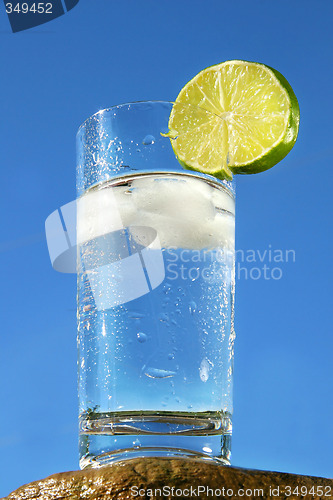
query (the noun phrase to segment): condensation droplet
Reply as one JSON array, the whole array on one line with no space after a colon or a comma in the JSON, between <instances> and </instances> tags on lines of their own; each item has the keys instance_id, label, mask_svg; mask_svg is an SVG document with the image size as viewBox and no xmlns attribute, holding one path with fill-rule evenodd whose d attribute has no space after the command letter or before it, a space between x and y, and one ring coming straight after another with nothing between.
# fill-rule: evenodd
<instances>
[{"instance_id":1,"label":"condensation droplet","mask_svg":"<svg viewBox=\"0 0 333 500\"><path fill-rule=\"evenodd\" d=\"M194 314L196 312L197 308L197 306L195 302L194 301L190 301L189 306L189 310L191 314Z\"/></svg>"},{"instance_id":2,"label":"condensation droplet","mask_svg":"<svg viewBox=\"0 0 333 500\"><path fill-rule=\"evenodd\" d=\"M159 316L159 320L163 322L168 322L169 320L169 316L165 313L161 313Z\"/></svg>"},{"instance_id":3,"label":"condensation droplet","mask_svg":"<svg viewBox=\"0 0 333 500\"><path fill-rule=\"evenodd\" d=\"M144 146L145 145L150 145L155 143L155 137L152 135L149 134L145 136L142 142Z\"/></svg>"},{"instance_id":4,"label":"condensation droplet","mask_svg":"<svg viewBox=\"0 0 333 500\"><path fill-rule=\"evenodd\" d=\"M132 312L129 314L129 318L132 319L137 319L144 318L145 316L145 314L137 312Z\"/></svg>"},{"instance_id":5,"label":"condensation droplet","mask_svg":"<svg viewBox=\"0 0 333 500\"><path fill-rule=\"evenodd\" d=\"M140 443L139 439L137 439L131 444L133 444L133 448L138 449L141 447L141 441Z\"/></svg>"},{"instance_id":6,"label":"condensation droplet","mask_svg":"<svg viewBox=\"0 0 333 500\"><path fill-rule=\"evenodd\" d=\"M138 332L137 335L137 340L141 343L142 343L146 342L147 338L147 335L146 334L142 332Z\"/></svg>"},{"instance_id":7,"label":"condensation droplet","mask_svg":"<svg viewBox=\"0 0 333 500\"><path fill-rule=\"evenodd\" d=\"M209 377L209 372L211 367L209 361L205 357L201 362L199 369L199 372L200 378L203 382L207 382L207 381Z\"/></svg>"},{"instance_id":8,"label":"condensation droplet","mask_svg":"<svg viewBox=\"0 0 333 500\"><path fill-rule=\"evenodd\" d=\"M147 367L149 368L144 368L144 374L149 377L152 378L160 379L172 377L177 374L176 373L176 372L168 370L161 369L152 367Z\"/></svg>"}]
</instances>

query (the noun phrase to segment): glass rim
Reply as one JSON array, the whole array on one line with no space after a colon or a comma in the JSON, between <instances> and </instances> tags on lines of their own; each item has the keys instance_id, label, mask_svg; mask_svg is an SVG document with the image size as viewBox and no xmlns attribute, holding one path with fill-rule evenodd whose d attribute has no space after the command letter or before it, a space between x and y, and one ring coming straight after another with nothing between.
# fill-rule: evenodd
<instances>
[{"instance_id":1,"label":"glass rim","mask_svg":"<svg viewBox=\"0 0 333 500\"><path fill-rule=\"evenodd\" d=\"M178 102L177 101L155 100L139 100L135 101L131 101L122 103L105 108L101 109L94 113L84 120L78 128L76 135L77 138L81 131L88 123L91 120L99 115L101 115L106 112L109 112L113 110L123 108L127 106L145 104L164 104L175 105L175 104L194 109L197 109L204 112L209 115L213 115L223 120L222 117L212 112L194 104Z\"/></svg>"},{"instance_id":2,"label":"glass rim","mask_svg":"<svg viewBox=\"0 0 333 500\"><path fill-rule=\"evenodd\" d=\"M198 171L190 170L185 170L184 172L180 171L148 171L136 172L125 174L120 177L111 178L106 180L98 181L92 185L83 193L77 198L79 198L85 195L89 190L93 191L110 187L113 187L128 181L135 180L136 178L161 177L191 177L195 179L201 179L206 181L210 186L224 190L235 200L235 179L232 180L220 179L210 175Z\"/></svg>"}]
</instances>

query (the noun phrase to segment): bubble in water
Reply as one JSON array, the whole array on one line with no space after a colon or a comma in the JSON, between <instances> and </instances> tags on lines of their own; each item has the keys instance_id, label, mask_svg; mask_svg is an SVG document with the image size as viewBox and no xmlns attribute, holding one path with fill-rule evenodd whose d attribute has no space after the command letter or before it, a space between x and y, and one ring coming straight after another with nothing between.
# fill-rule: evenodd
<instances>
[{"instance_id":1,"label":"bubble in water","mask_svg":"<svg viewBox=\"0 0 333 500\"><path fill-rule=\"evenodd\" d=\"M152 367L148 367L147 369L145 366L144 370L144 374L150 378L160 379L172 377L177 374L176 373L176 372L168 370L161 369Z\"/></svg>"},{"instance_id":2,"label":"bubble in water","mask_svg":"<svg viewBox=\"0 0 333 500\"><path fill-rule=\"evenodd\" d=\"M147 145L154 144L155 142L155 137L152 135L149 134L145 136L142 142L144 144L142 145Z\"/></svg>"},{"instance_id":3,"label":"bubble in water","mask_svg":"<svg viewBox=\"0 0 333 500\"><path fill-rule=\"evenodd\" d=\"M170 353L169 352L168 357L169 360L173 360L175 356L174 353Z\"/></svg>"},{"instance_id":4,"label":"bubble in water","mask_svg":"<svg viewBox=\"0 0 333 500\"><path fill-rule=\"evenodd\" d=\"M140 343L142 343L146 342L147 338L147 335L146 334L142 332L138 332L137 334L137 338Z\"/></svg>"},{"instance_id":5,"label":"bubble in water","mask_svg":"<svg viewBox=\"0 0 333 500\"><path fill-rule=\"evenodd\" d=\"M197 308L197 306L195 302L194 301L190 301L189 306L189 310L191 314L194 314L196 312Z\"/></svg>"}]
</instances>

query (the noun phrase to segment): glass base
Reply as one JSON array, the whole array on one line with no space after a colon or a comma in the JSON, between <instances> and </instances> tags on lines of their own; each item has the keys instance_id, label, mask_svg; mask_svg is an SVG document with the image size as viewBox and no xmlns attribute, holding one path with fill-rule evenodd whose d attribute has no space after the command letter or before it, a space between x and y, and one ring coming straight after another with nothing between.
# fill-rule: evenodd
<instances>
[{"instance_id":1,"label":"glass base","mask_svg":"<svg viewBox=\"0 0 333 500\"><path fill-rule=\"evenodd\" d=\"M174 412L135 412L91 413L80 416L80 468L92 467L94 468L120 461L140 457L146 457L193 458L209 460L214 460L221 464L230 465L231 429L232 431L231 416L228 412L202 412L198 413Z\"/></svg>"}]
</instances>

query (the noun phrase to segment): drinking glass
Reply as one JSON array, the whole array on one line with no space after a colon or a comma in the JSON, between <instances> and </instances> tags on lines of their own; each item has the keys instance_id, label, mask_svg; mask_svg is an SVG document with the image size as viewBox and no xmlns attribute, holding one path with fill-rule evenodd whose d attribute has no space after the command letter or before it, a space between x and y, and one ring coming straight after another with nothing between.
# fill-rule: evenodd
<instances>
[{"instance_id":1,"label":"drinking glass","mask_svg":"<svg viewBox=\"0 0 333 500\"><path fill-rule=\"evenodd\" d=\"M99 112L87 119L79 129L77 137L77 180L78 312L80 454L80 468L97 467L115 461L140 456L184 456L216 459L228 465L230 456L234 330L234 183L190 170L186 170L178 160L172 147L174 139L167 137L169 118L174 105L168 102L137 102L112 107ZM201 119L208 111L183 105L183 111Z\"/></svg>"}]
</instances>

